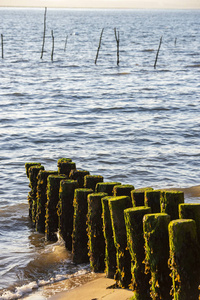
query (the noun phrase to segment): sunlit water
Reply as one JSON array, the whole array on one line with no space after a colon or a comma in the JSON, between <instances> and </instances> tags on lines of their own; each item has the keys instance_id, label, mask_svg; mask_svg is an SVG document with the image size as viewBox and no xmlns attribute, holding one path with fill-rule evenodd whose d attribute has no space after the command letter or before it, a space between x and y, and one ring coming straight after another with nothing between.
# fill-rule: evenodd
<instances>
[{"instance_id":1,"label":"sunlit water","mask_svg":"<svg viewBox=\"0 0 200 300\"><path fill-rule=\"evenodd\" d=\"M47 10L47 24L44 56L40 59L42 48L44 9L2 9L0 11L0 31L4 40L4 59L0 59L0 157L1 163L0 188L0 284L1 294L9 289L15 294L3 295L1 299L19 298L32 287L18 290L14 289L28 283L38 286L73 274L81 274L88 271L88 266L76 266L72 264L69 253L64 249L61 241L56 244L45 244L43 235L36 233L29 222L28 213L27 196L29 189L24 166L25 162L32 161L42 162L46 169L57 170L57 159L71 156L78 169L86 169L92 174L103 175L105 181L116 181L133 184L136 188L150 186L155 188L174 187L187 187L199 185L200 171L199 115L200 107L200 11L182 11L92 10ZM114 32L115 26L120 36L120 63L117 67L116 42ZM94 64L102 27L104 30L97 65ZM161 35L163 39L155 70L154 63ZM52 42L51 30L53 30L55 45L53 63L51 59ZM67 44L64 52L66 37Z\"/></svg>"}]
</instances>

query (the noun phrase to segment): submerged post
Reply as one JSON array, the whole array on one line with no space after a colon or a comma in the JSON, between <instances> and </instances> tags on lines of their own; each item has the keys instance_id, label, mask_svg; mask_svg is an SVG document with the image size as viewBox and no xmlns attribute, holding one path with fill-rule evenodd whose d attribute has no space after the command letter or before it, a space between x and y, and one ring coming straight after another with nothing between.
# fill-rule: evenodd
<instances>
[{"instance_id":1,"label":"submerged post","mask_svg":"<svg viewBox=\"0 0 200 300\"><path fill-rule=\"evenodd\" d=\"M64 52L66 52L67 40L68 40L68 36L67 34L65 41Z\"/></svg>"},{"instance_id":2,"label":"submerged post","mask_svg":"<svg viewBox=\"0 0 200 300\"><path fill-rule=\"evenodd\" d=\"M43 38L43 42L42 47L40 60L41 59L43 58L44 47L45 41L46 27L46 19L47 9L45 6L44 19L44 25Z\"/></svg>"},{"instance_id":3,"label":"submerged post","mask_svg":"<svg viewBox=\"0 0 200 300\"><path fill-rule=\"evenodd\" d=\"M162 42L162 38L161 36L159 46L157 52L155 61L154 65L154 69L156 69L156 66L157 62L160 49Z\"/></svg>"},{"instance_id":4,"label":"submerged post","mask_svg":"<svg viewBox=\"0 0 200 300\"><path fill-rule=\"evenodd\" d=\"M3 38L3 34L1 34L1 42L2 56L2 60L4 57L4 49Z\"/></svg>"},{"instance_id":5,"label":"submerged post","mask_svg":"<svg viewBox=\"0 0 200 300\"><path fill-rule=\"evenodd\" d=\"M102 37L104 29L104 27L101 32L99 43L99 45L97 51L95 62L95 65L97 63L97 59L98 59L99 52L101 45Z\"/></svg>"},{"instance_id":6,"label":"submerged post","mask_svg":"<svg viewBox=\"0 0 200 300\"><path fill-rule=\"evenodd\" d=\"M114 29L116 42L117 42L117 65L119 65L119 39L120 41L119 36L119 32L118 30L118 34L115 27Z\"/></svg>"},{"instance_id":7,"label":"submerged post","mask_svg":"<svg viewBox=\"0 0 200 300\"><path fill-rule=\"evenodd\" d=\"M51 31L52 41L52 47L51 58L52 63L53 62L54 48L54 39L53 30Z\"/></svg>"}]
</instances>

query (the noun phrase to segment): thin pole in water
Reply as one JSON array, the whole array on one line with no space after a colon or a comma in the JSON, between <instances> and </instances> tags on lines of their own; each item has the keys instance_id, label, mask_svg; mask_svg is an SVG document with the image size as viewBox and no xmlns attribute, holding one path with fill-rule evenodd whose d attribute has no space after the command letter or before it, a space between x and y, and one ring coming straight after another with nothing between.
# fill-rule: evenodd
<instances>
[{"instance_id":1,"label":"thin pole in water","mask_svg":"<svg viewBox=\"0 0 200 300\"><path fill-rule=\"evenodd\" d=\"M44 47L45 41L46 27L46 19L47 9L45 6L44 20L44 28L43 37L43 41L41 55L40 59L44 58L43 57Z\"/></svg>"},{"instance_id":2,"label":"thin pole in water","mask_svg":"<svg viewBox=\"0 0 200 300\"><path fill-rule=\"evenodd\" d=\"M66 49L68 36L67 34L65 42L64 52L66 52Z\"/></svg>"},{"instance_id":3,"label":"thin pole in water","mask_svg":"<svg viewBox=\"0 0 200 300\"><path fill-rule=\"evenodd\" d=\"M52 39L52 47L51 58L52 63L53 61L54 47L54 39L53 30L51 31Z\"/></svg>"},{"instance_id":4,"label":"thin pole in water","mask_svg":"<svg viewBox=\"0 0 200 300\"><path fill-rule=\"evenodd\" d=\"M155 61L154 65L154 69L156 69L156 66L157 62L160 49L162 42L162 37L161 35L159 46L157 52Z\"/></svg>"},{"instance_id":5,"label":"thin pole in water","mask_svg":"<svg viewBox=\"0 0 200 300\"><path fill-rule=\"evenodd\" d=\"M101 45L102 37L104 29L104 27L101 32L99 43L99 45L97 51L95 62L95 65L97 63L97 59L98 59L99 52Z\"/></svg>"},{"instance_id":6,"label":"thin pole in water","mask_svg":"<svg viewBox=\"0 0 200 300\"><path fill-rule=\"evenodd\" d=\"M119 30L117 35L116 28L114 28L116 43L117 41L117 65L119 65Z\"/></svg>"},{"instance_id":7,"label":"thin pole in water","mask_svg":"<svg viewBox=\"0 0 200 300\"><path fill-rule=\"evenodd\" d=\"M3 42L3 34L1 34L1 41L2 55L2 60L4 57L4 50L3 45L4 47Z\"/></svg>"}]
</instances>

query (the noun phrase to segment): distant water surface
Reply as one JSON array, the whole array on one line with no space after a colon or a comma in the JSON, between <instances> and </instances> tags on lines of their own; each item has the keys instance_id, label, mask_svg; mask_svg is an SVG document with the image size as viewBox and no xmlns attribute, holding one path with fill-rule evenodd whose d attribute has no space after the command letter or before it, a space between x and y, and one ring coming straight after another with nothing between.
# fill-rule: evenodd
<instances>
[{"instance_id":1,"label":"distant water surface","mask_svg":"<svg viewBox=\"0 0 200 300\"><path fill-rule=\"evenodd\" d=\"M64 248L61 240L56 244L45 244L43 235L34 232L29 222L28 215L27 195L29 191L24 165L27 161L37 161L42 163L46 170L57 170L57 159L70 156L76 164L77 168L89 170L91 174L103 175L105 181L116 181L132 184L137 188L147 186L157 188L188 187L200 184L200 116L200 10L194 11L89 10L48 9L44 59L40 59L43 35L44 9L14 9L0 8L0 32L3 36L4 44L4 59L0 59L0 156L1 164L0 187L0 283L1 299L18 299L34 287L54 281L63 276L79 275L88 272L88 266L74 266L70 259L70 254ZM118 67L114 29L120 32L120 62ZM104 31L97 64L94 64L102 27ZM163 40L155 70L154 63L161 35ZM51 30L53 30L55 43L53 63L51 59L52 43ZM193 201L199 201L200 197L194 197ZM186 201L192 201L191 197L186 197ZM22 285L26 287L19 290Z\"/></svg>"}]
</instances>

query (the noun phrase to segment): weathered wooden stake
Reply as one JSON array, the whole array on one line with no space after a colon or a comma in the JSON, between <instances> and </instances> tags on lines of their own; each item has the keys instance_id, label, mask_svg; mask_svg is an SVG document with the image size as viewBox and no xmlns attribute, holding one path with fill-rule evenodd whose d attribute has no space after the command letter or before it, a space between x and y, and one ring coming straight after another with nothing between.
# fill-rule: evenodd
<instances>
[{"instance_id":1,"label":"weathered wooden stake","mask_svg":"<svg viewBox=\"0 0 200 300\"><path fill-rule=\"evenodd\" d=\"M64 52L66 52L67 41L68 39L68 34L66 37L64 49Z\"/></svg>"},{"instance_id":2,"label":"weathered wooden stake","mask_svg":"<svg viewBox=\"0 0 200 300\"><path fill-rule=\"evenodd\" d=\"M46 27L46 19L47 9L45 6L44 20L44 28L43 37L43 41L41 55L40 59L44 58L43 57L44 47L45 41Z\"/></svg>"},{"instance_id":3,"label":"weathered wooden stake","mask_svg":"<svg viewBox=\"0 0 200 300\"><path fill-rule=\"evenodd\" d=\"M156 66L157 62L160 49L162 42L162 37L161 35L159 46L157 52L155 61L154 65L154 69L156 69Z\"/></svg>"},{"instance_id":4,"label":"weathered wooden stake","mask_svg":"<svg viewBox=\"0 0 200 300\"><path fill-rule=\"evenodd\" d=\"M116 42L117 42L117 65L119 65L119 39L120 41L119 36L119 32L118 30L118 34L115 27L114 29Z\"/></svg>"},{"instance_id":5,"label":"weathered wooden stake","mask_svg":"<svg viewBox=\"0 0 200 300\"><path fill-rule=\"evenodd\" d=\"M95 65L97 63L97 59L98 59L99 52L101 45L102 37L104 29L104 27L101 32L99 43L99 45L97 51L95 62Z\"/></svg>"},{"instance_id":6,"label":"weathered wooden stake","mask_svg":"<svg viewBox=\"0 0 200 300\"><path fill-rule=\"evenodd\" d=\"M1 42L2 56L2 60L4 57L4 49L3 46L4 48L3 39L3 34L1 34Z\"/></svg>"},{"instance_id":7,"label":"weathered wooden stake","mask_svg":"<svg viewBox=\"0 0 200 300\"><path fill-rule=\"evenodd\" d=\"M52 41L52 47L51 58L52 63L53 61L54 47L54 39L53 30L51 31Z\"/></svg>"},{"instance_id":8,"label":"weathered wooden stake","mask_svg":"<svg viewBox=\"0 0 200 300\"><path fill-rule=\"evenodd\" d=\"M100 193L107 193L109 197L110 196L113 196L113 190L114 186L122 184L119 182L98 182L96 185L95 192Z\"/></svg>"}]
</instances>

